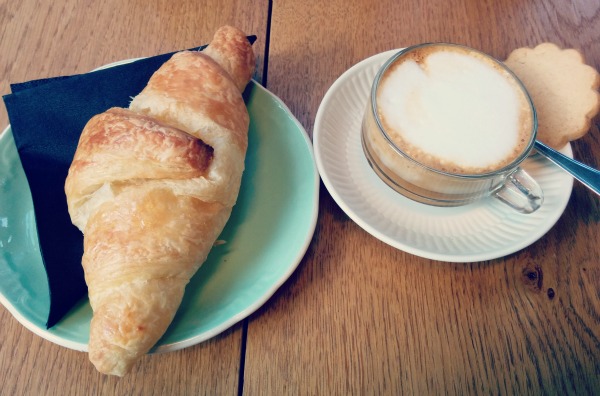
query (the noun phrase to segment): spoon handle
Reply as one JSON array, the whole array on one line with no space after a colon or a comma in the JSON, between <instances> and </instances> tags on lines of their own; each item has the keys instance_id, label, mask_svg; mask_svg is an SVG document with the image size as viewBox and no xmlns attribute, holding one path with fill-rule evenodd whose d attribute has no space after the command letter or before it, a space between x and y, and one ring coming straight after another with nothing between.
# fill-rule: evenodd
<instances>
[{"instance_id":1,"label":"spoon handle","mask_svg":"<svg viewBox=\"0 0 600 396\"><path fill-rule=\"evenodd\" d=\"M573 159L568 157L538 141L535 141L535 150L569 173L583 184L600 196L600 171L590 167Z\"/></svg>"}]
</instances>

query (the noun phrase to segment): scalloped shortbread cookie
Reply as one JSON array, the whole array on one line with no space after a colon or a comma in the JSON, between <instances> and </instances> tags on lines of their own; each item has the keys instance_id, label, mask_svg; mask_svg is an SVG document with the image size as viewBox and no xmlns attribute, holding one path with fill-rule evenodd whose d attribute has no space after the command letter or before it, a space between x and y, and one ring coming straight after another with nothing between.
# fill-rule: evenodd
<instances>
[{"instance_id":1,"label":"scalloped shortbread cookie","mask_svg":"<svg viewBox=\"0 0 600 396\"><path fill-rule=\"evenodd\" d=\"M513 51L505 62L508 67L519 77L529 92L537 112L538 120L538 140L556 149L560 149L570 141L580 138L587 133L591 125L591 119L600 111L600 95L597 90L600 85L600 76L594 68L586 64L581 53L574 49L562 49L551 43L543 43L533 48L520 48Z\"/></svg>"}]
</instances>

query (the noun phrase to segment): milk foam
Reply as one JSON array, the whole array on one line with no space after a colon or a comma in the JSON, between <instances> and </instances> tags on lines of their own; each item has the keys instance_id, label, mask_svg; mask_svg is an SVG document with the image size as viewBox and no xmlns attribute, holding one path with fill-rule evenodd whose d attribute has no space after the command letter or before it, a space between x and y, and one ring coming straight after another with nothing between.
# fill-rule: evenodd
<instances>
[{"instance_id":1,"label":"milk foam","mask_svg":"<svg viewBox=\"0 0 600 396\"><path fill-rule=\"evenodd\" d=\"M530 134L531 125L523 121L523 114L530 114L529 105L515 82L496 66L482 58L459 51L438 50L426 54L419 62L409 59L398 63L388 70L380 84L377 97L379 115L390 138L400 147L418 160L429 157L436 163L428 165L452 172L489 171L509 162L520 153L526 143L522 133ZM450 164L451 169L445 169L445 164Z\"/></svg>"}]
</instances>

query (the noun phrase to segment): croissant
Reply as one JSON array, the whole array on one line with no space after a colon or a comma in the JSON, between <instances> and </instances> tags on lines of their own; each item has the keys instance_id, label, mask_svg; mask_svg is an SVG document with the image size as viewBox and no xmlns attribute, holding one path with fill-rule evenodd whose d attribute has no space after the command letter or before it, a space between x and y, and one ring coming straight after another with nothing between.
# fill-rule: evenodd
<instances>
[{"instance_id":1,"label":"croissant","mask_svg":"<svg viewBox=\"0 0 600 396\"><path fill-rule=\"evenodd\" d=\"M65 191L71 221L84 233L84 252L82 260L93 317L90 324L89 359L101 373L124 376L138 359L150 350L165 332L180 305L186 285L203 262L227 222L238 195L245 159L249 118L241 93L253 74L255 60L251 45L243 32L226 25L218 30L208 47L203 52L185 51L176 54L155 72L142 92L132 100L128 109L112 108L92 118L85 126L65 182Z\"/></svg>"}]
</instances>

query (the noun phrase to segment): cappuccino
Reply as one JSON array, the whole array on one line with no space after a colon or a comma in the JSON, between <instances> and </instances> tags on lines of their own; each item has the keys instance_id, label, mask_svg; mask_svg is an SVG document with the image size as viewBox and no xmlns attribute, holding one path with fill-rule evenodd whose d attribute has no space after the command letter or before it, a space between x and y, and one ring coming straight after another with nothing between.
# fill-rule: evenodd
<instances>
[{"instance_id":1,"label":"cappuccino","mask_svg":"<svg viewBox=\"0 0 600 396\"><path fill-rule=\"evenodd\" d=\"M521 180L529 179L519 166L533 148L537 131L537 122L533 105L524 87L509 69L492 57L473 49L453 44L438 43L418 45L399 52L385 63L376 76L371 91L371 96L363 120L361 137L365 155L374 172L389 186L398 192L416 201L439 206L453 206L462 205L493 194L499 196L505 185L517 175ZM539 206L543 195L537 186L532 194L515 194L515 198L501 198L507 202L522 197L527 206L522 212L530 212ZM512 207L520 207L521 203L511 202Z\"/></svg>"},{"instance_id":2,"label":"cappuccino","mask_svg":"<svg viewBox=\"0 0 600 396\"><path fill-rule=\"evenodd\" d=\"M528 96L513 75L491 57L469 48L444 44L418 47L396 58L380 77L375 99L378 121L390 141L407 156L426 166L443 172L455 174L485 174L499 170L513 163L529 146L534 131L534 115Z\"/></svg>"}]
</instances>

